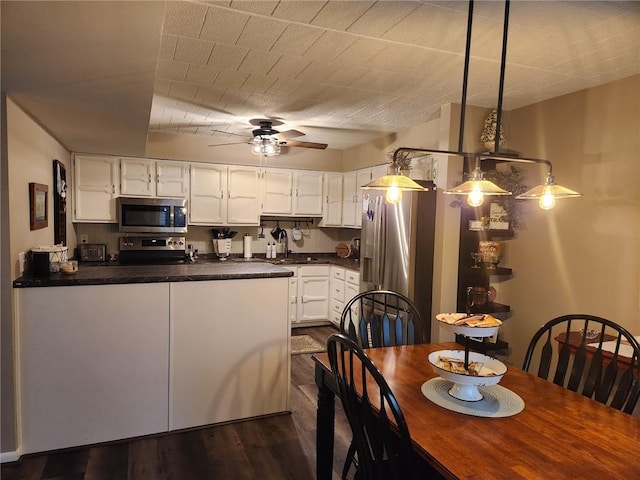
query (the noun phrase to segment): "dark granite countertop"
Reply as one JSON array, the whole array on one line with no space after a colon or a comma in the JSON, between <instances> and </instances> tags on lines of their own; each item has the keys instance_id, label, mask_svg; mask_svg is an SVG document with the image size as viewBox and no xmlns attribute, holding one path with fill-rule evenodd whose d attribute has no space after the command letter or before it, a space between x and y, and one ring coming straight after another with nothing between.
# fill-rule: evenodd
<instances>
[{"instance_id":1,"label":"dark granite countertop","mask_svg":"<svg viewBox=\"0 0 640 480\"><path fill-rule=\"evenodd\" d=\"M355 270L359 270L359 262L355 259L343 259L331 254L295 254L286 259L267 260L263 257L248 259L233 257L225 261L209 258L202 258L193 263L154 265L125 265L109 263L101 264L80 264L78 272L73 274L53 273L46 277L23 276L12 282L15 288L117 284L196 281L287 277L292 276L292 272L281 266L313 264L332 264Z\"/></svg>"}]
</instances>

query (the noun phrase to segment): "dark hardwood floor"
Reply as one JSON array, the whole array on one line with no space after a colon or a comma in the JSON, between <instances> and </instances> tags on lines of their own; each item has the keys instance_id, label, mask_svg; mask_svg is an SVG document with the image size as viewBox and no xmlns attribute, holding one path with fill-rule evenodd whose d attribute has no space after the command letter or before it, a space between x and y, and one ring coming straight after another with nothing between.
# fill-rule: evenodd
<instances>
[{"instance_id":1,"label":"dark hardwood floor","mask_svg":"<svg viewBox=\"0 0 640 480\"><path fill-rule=\"evenodd\" d=\"M0 479L5 480L149 480L252 480L315 479L315 445L317 389L314 382L314 366L310 354L292 355L291 376L290 414L286 414L169 434L158 435L76 449L23 456L19 462L3 464L0 470ZM333 479L339 479L350 437L349 427L340 405L336 401L336 437ZM295 328L294 334L309 334L324 345L328 336L337 331L333 327Z\"/></svg>"}]
</instances>

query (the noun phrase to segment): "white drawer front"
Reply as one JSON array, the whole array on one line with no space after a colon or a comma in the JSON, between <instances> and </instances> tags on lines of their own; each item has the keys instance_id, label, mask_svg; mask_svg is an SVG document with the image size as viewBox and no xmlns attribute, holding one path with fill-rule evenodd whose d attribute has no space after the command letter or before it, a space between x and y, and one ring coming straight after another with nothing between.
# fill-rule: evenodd
<instances>
[{"instance_id":1,"label":"white drawer front","mask_svg":"<svg viewBox=\"0 0 640 480\"><path fill-rule=\"evenodd\" d=\"M329 277L330 269L330 265L306 265L298 267L298 277L322 276Z\"/></svg>"},{"instance_id":2,"label":"white drawer front","mask_svg":"<svg viewBox=\"0 0 640 480\"><path fill-rule=\"evenodd\" d=\"M358 285L359 285L360 276L359 272L348 270L346 270L346 281L353 284Z\"/></svg>"},{"instance_id":3,"label":"white drawer front","mask_svg":"<svg viewBox=\"0 0 640 480\"><path fill-rule=\"evenodd\" d=\"M345 280L345 270L344 268L332 266L331 269L331 277L334 278L341 280Z\"/></svg>"}]
</instances>

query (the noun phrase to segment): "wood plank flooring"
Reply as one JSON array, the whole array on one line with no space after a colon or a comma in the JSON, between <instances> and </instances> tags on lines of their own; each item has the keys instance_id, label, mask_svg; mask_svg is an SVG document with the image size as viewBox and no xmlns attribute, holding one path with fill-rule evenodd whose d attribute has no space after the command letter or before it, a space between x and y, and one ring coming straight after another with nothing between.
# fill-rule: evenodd
<instances>
[{"instance_id":1,"label":"wood plank flooring","mask_svg":"<svg viewBox=\"0 0 640 480\"><path fill-rule=\"evenodd\" d=\"M168 434L158 435L76 449L23 456L19 462L1 465L0 476L2 480L247 480L305 480L315 478L315 445L317 389L314 382L314 366L310 354L292 355L291 377L291 413L229 424ZM336 407L336 437L333 479L339 479L345 454L351 437L349 427L338 401ZM337 331L332 327L295 328L292 334L308 334L324 345L328 336Z\"/></svg>"}]
</instances>

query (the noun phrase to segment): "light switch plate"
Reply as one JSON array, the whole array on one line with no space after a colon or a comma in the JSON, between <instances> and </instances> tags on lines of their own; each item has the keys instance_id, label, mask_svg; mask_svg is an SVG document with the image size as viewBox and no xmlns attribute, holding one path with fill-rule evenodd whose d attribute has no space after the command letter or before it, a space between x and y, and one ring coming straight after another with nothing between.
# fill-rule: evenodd
<instances>
[{"instance_id":1,"label":"light switch plate","mask_svg":"<svg viewBox=\"0 0 640 480\"><path fill-rule=\"evenodd\" d=\"M81 234L80 237L80 242L83 244L87 244L89 242L88 235L86 234Z\"/></svg>"}]
</instances>

